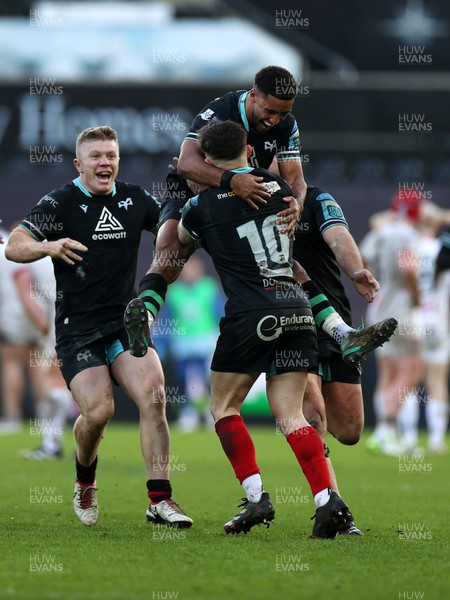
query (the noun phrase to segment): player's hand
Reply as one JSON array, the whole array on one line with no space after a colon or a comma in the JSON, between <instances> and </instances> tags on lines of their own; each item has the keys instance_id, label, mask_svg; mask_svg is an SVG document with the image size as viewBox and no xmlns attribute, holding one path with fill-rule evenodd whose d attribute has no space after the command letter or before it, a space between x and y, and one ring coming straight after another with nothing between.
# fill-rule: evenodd
<instances>
[{"instance_id":1,"label":"player's hand","mask_svg":"<svg viewBox=\"0 0 450 600\"><path fill-rule=\"evenodd\" d=\"M175 170L177 167L178 162L179 158L176 156L172 158L172 159L174 163L175 164L171 164L171 162L168 166L168 169L171 171Z\"/></svg>"},{"instance_id":2,"label":"player's hand","mask_svg":"<svg viewBox=\"0 0 450 600\"><path fill-rule=\"evenodd\" d=\"M263 181L263 177L257 177L250 174L238 173L233 176L231 180L231 188L235 193L238 196L247 202L253 209L258 210L259 208L255 201L263 204L267 204L267 200L271 195L265 186L259 183Z\"/></svg>"},{"instance_id":3,"label":"player's hand","mask_svg":"<svg viewBox=\"0 0 450 600\"><path fill-rule=\"evenodd\" d=\"M282 233L287 233L290 238L295 234L298 222L301 212L300 206L298 200L293 196L288 196L283 198L283 201L290 205L289 207L277 213L278 221L277 219L277 224L285 224L285 226L282 230Z\"/></svg>"},{"instance_id":4,"label":"player's hand","mask_svg":"<svg viewBox=\"0 0 450 600\"><path fill-rule=\"evenodd\" d=\"M352 278L354 286L356 290L360 295L364 297L367 302L371 303L376 296L380 286L377 280L372 275L369 270L365 269L360 270L355 272Z\"/></svg>"},{"instance_id":5,"label":"player's hand","mask_svg":"<svg viewBox=\"0 0 450 600\"><path fill-rule=\"evenodd\" d=\"M85 252L89 249L79 242L68 238L63 238L59 240L45 243L47 254L53 259L60 259L69 264L74 265L75 261L80 262L84 259L77 252Z\"/></svg>"}]
</instances>

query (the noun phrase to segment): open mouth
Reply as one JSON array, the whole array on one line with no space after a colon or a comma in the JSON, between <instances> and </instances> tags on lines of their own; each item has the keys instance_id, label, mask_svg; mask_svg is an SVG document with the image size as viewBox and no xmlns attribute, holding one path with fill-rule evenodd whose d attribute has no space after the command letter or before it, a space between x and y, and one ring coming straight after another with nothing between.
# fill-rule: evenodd
<instances>
[{"instance_id":1,"label":"open mouth","mask_svg":"<svg viewBox=\"0 0 450 600\"><path fill-rule=\"evenodd\" d=\"M96 174L96 178L100 181L104 183L108 183L111 179L112 174L109 172L100 172Z\"/></svg>"},{"instance_id":2,"label":"open mouth","mask_svg":"<svg viewBox=\"0 0 450 600\"><path fill-rule=\"evenodd\" d=\"M263 124L264 128L268 129L272 127L272 123L270 121L262 120L261 123Z\"/></svg>"}]
</instances>

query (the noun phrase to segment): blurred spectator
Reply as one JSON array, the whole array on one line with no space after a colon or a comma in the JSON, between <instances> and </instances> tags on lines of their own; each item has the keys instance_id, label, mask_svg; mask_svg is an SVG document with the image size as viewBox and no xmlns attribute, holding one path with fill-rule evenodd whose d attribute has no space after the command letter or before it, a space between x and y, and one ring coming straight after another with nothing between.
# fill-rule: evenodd
<instances>
[{"instance_id":1,"label":"blurred spectator","mask_svg":"<svg viewBox=\"0 0 450 600\"><path fill-rule=\"evenodd\" d=\"M212 422L209 411L210 401L209 376L210 362L218 335L218 322L223 313L223 297L220 286L216 279L205 274L205 264L199 256L193 255L185 265L178 280L170 286L166 302L169 323L174 325L168 341L171 354L174 359L175 366L182 393L176 395L180 400L180 408L177 425L181 431L189 432L197 429L202 420L207 423Z\"/></svg>"},{"instance_id":2,"label":"blurred spectator","mask_svg":"<svg viewBox=\"0 0 450 600\"><path fill-rule=\"evenodd\" d=\"M61 372L60 366L55 349L56 344L54 322L55 317L56 281L50 256L29 264L31 266L39 264L42 273L45 273L45 281L37 282L38 289L35 293L46 305L48 309L48 334L40 340L38 358L30 361L31 366L38 369L41 383L41 394L35 407L36 418L32 422L36 426L30 426L30 434L42 435L42 441L40 446L33 450L25 450L21 453L24 458L38 460L62 458L62 447L64 427L68 418L78 413L77 406L74 402L70 391L67 387ZM30 289L37 284L29 281Z\"/></svg>"},{"instance_id":3,"label":"blurred spectator","mask_svg":"<svg viewBox=\"0 0 450 600\"><path fill-rule=\"evenodd\" d=\"M443 272L450 270L450 225L443 233L440 238L441 246L436 261L436 278Z\"/></svg>"},{"instance_id":4,"label":"blurred spectator","mask_svg":"<svg viewBox=\"0 0 450 600\"><path fill-rule=\"evenodd\" d=\"M42 340L48 334L52 301L45 298L44 291L53 285L53 270L50 263L41 262L19 265L6 260L4 250L5 246L1 245L0 253L0 339L2 406L2 417L0 423L0 434L17 433L21 428L22 415L27 374L30 382L33 400L39 402L43 393L39 362Z\"/></svg>"},{"instance_id":5,"label":"blurred spectator","mask_svg":"<svg viewBox=\"0 0 450 600\"><path fill-rule=\"evenodd\" d=\"M422 207L419 227L420 235L417 240L420 294L420 321L425 333L421 350L425 368L424 382L426 388L420 387L416 394L411 393L400 411L398 422L406 437L406 441L409 446L417 445L420 401L425 402L425 413L428 432L428 449L433 453L444 454L447 450L445 439L448 422L449 401L448 384L450 349L450 325L449 310L450 288L450 271L442 272L435 277L437 257L440 251L441 243L438 237L441 228L448 220L447 213L434 204L429 202Z\"/></svg>"},{"instance_id":6,"label":"blurred spectator","mask_svg":"<svg viewBox=\"0 0 450 600\"><path fill-rule=\"evenodd\" d=\"M417 240L416 226L420 216L421 201L418 195L413 193L405 194L399 193L393 199L390 213L377 220L377 226L363 240L361 246L361 254L380 282L380 291L366 313L369 324L388 317L395 317L399 323L397 333L391 339L390 343L376 350L378 376L374 397L374 405L376 420L375 431L368 441L368 447L375 452L392 455L398 455L415 449L405 445L398 435L396 420L401 404L411 391L415 391L420 382L423 369L420 348L421 327L417 317L417 310L420 304L420 297L418 277Z\"/></svg>"}]
</instances>

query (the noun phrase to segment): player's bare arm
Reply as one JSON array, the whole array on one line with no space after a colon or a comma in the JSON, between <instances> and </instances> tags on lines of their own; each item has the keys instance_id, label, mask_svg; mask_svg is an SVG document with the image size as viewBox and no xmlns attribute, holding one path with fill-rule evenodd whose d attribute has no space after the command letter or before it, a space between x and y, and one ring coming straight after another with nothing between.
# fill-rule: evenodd
<instances>
[{"instance_id":1,"label":"player's bare arm","mask_svg":"<svg viewBox=\"0 0 450 600\"><path fill-rule=\"evenodd\" d=\"M305 181L302 167L301 160L291 160L287 161L280 161L277 163L280 176L288 182L291 187L294 196L297 200L301 209L302 209L306 194L307 189L307 185Z\"/></svg>"},{"instance_id":2,"label":"player's bare arm","mask_svg":"<svg viewBox=\"0 0 450 600\"><path fill-rule=\"evenodd\" d=\"M373 276L369 270L365 269L361 255L354 239L346 227L340 225L336 225L326 230L323 235L324 239L330 247L334 254L340 268L352 281L357 292L368 302L373 301L380 287L378 282Z\"/></svg>"},{"instance_id":3,"label":"player's bare arm","mask_svg":"<svg viewBox=\"0 0 450 600\"><path fill-rule=\"evenodd\" d=\"M288 208L277 213L279 219L276 224L286 224L286 227L282 231L283 233L287 233L289 237L292 237L295 233L302 210L303 200L300 204L294 196L289 196L282 199L288 204ZM275 156L268 170L280 176L280 172L276 158Z\"/></svg>"},{"instance_id":4,"label":"player's bare arm","mask_svg":"<svg viewBox=\"0 0 450 600\"><path fill-rule=\"evenodd\" d=\"M219 187L224 170L205 163L205 158L195 140L184 140L181 147L177 165L177 169L180 176L206 186L210 186ZM263 179L249 174L235 174L232 178L230 184L232 189L236 194L247 202L254 209L258 208L256 202L265 203L270 196L265 187L259 183Z\"/></svg>"},{"instance_id":5,"label":"player's bare arm","mask_svg":"<svg viewBox=\"0 0 450 600\"><path fill-rule=\"evenodd\" d=\"M36 240L22 227L18 227L11 232L5 252L6 259L19 263L26 263L38 260L48 255L53 259L60 259L72 265L83 260L82 256L79 253L87 252L88 248L79 242L68 238L63 238L59 240L46 242L41 242Z\"/></svg>"}]
</instances>

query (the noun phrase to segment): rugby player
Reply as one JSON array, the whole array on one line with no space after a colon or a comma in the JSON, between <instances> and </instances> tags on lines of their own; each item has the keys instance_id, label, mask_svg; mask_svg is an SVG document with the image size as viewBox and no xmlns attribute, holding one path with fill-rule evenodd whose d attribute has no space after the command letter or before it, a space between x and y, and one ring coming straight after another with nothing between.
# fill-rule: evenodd
<instances>
[{"instance_id":1,"label":"rugby player","mask_svg":"<svg viewBox=\"0 0 450 600\"><path fill-rule=\"evenodd\" d=\"M246 131L238 124L231 121L214 121L200 130L199 141L208 163L241 174L253 174L259 176L271 197L258 211L253 210L236 194L225 187L211 187L190 199L184 208L178 232L181 243L192 246L199 241L211 256L227 297L225 316L220 323L220 334L211 365L212 414L215 421L215 428L225 453L246 493L241 511L224 525L226 533L248 532L255 524L270 524L276 514L269 495L264 489L252 439L239 413L247 394L262 371L267 375L267 395L272 413L291 447L312 491L316 508L312 538L334 538L347 520L353 520L348 507L332 488L322 441L301 412L308 371L317 368L317 341L314 321L307 297L294 277L292 267L292 241L276 222L283 198L289 195L291 189L282 178L263 169L253 169L246 164L252 148L246 142Z\"/></svg>"},{"instance_id":2,"label":"rugby player","mask_svg":"<svg viewBox=\"0 0 450 600\"><path fill-rule=\"evenodd\" d=\"M106 427L114 412L113 382L119 385L139 408L141 449L147 470L147 488L150 504L147 513L147 521L188 528L193 522L171 498L172 490L168 475L169 433L165 412L164 376L158 356L151 343L143 363L129 354L127 336L123 326L123 310L133 295L138 249L142 230L155 231L161 209L157 201L140 186L116 180L119 168L119 146L116 131L107 125L84 130L77 138L74 165L79 175L70 183L45 195L10 236L6 250L7 259L17 262L31 262L46 256L52 257L57 284L56 315L56 351L64 378L81 412L74 425L76 445L76 477L73 504L76 515L85 526L97 524L98 512L96 473L98 449Z\"/></svg>"},{"instance_id":3,"label":"rugby player","mask_svg":"<svg viewBox=\"0 0 450 600\"><path fill-rule=\"evenodd\" d=\"M352 324L351 307L341 279L341 269L352 281L357 292L369 302L373 301L379 289L379 284L370 272L365 268L358 248L350 232L341 207L327 191L317 187L308 187L303 209L299 223L299 232L294 241L293 256L314 280L320 281L320 285L330 303L348 325ZM317 431L325 444L327 431L342 443L351 445L358 442L364 426L364 410L361 380L361 367L359 363L349 363L344 360L339 339L333 339L318 327L319 370L317 374L309 373L304 400L304 415ZM363 535L353 522L348 522L339 530L339 534ZM320 303L320 298L310 289L311 282L303 282L303 287L312 302ZM335 474L328 456L330 450L325 446L333 487L339 493ZM378 325L393 332L397 324L396 319L388 319ZM376 341L378 332L375 327L372 331L372 338Z\"/></svg>"}]
</instances>

